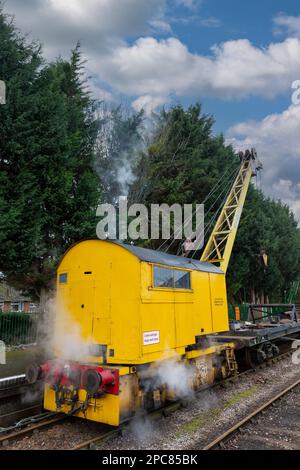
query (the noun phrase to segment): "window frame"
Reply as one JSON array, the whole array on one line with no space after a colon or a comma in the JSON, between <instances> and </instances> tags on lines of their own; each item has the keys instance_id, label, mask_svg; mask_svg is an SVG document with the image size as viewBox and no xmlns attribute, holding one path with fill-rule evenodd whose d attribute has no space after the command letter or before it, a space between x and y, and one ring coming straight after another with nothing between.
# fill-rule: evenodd
<instances>
[{"instance_id":1,"label":"window frame","mask_svg":"<svg viewBox=\"0 0 300 470\"><path fill-rule=\"evenodd\" d=\"M192 283L192 275L191 277L192 270L182 269L164 265L156 264L151 264L151 287L149 287L149 290L165 291L174 292L180 292L191 293L193 292ZM173 287L168 287L164 286L160 287L159 286L155 286L155 267L160 268L167 269L174 272L178 271L179 272L189 273L190 283L190 287L188 288L181 288L175 287L175 277L173 273Z\"/></svg>"},{"instance_id":2,"label":"window frame","mask_svg":"<svg viewBox=\"0 0 300 470\"><path fill-rule=\"evenodd\" d=\"M62 272L58 274L58 284L59 286L63 286L68 284L68 276L69 278L68 274L70 273L66 272ZM66 281L62 282L60 280L61 276L64 276L62 275L66 276Z\"/></svg>"}]
</instances>

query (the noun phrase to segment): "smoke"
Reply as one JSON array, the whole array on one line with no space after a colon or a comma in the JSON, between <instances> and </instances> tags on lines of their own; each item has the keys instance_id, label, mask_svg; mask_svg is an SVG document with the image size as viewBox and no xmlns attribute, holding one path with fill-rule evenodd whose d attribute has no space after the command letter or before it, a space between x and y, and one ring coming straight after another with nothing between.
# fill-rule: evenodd
<instances>
[{"instance_id":1,"label":"smoke","mask_svg":"<svg viewBox=\"0 0 300 470\"><path fill-rule=\"evenodd\" d=\"M99 109L98 114L99 127L96 146L96 153L94 165L97 173L102 183L104 198L105 202L114 204L120 196L127 196L130 188L135 179L134 171L140 155L142 151L146 148L143 112L134 114L123 106L112 108L104 104Z\"/></svg>"},{"instance_id":2,"label":"smoke","mask_svg":"<svg viewBox=\"0 0 300 470\"><path fill-rule=\"evenodd\" d=\"M133 149L133 156L129 157L128 152L122 152L120 158L120 164L117 168L116 179L120 189L120 195L124 196L128 195L129 188L135 180L135 176L133 172L133 165L136 160L134 154L138 153L138 149Z\"/></svg>"},{"instance_id":3,"label":"smoke","mask_svg":"<svg viewBox=\"0 0 300 470\"><path fill-rule=\"evenodd\" d=\"M76 361L85 360L89 353L90 342L83 336L81 325L76 322L74 318L59 299L57 298L51 298L46 302L45 313L39 324L39 342L45 351L46 357L50 358L54 356L58 359Z\"/></svg>"},{"instance_id":4,"label":"smoke","mask_svg":"<svg viewBox=\"0 0 300 470\"><path fill-rule=\"evenodd\" d=\"M193 380L195 371L192 366L172 359L164 361L159 365L157 372L157 377L160 385L165 385L170 392L174 394L176 398L187 398L191 399L194 395L193 388Z\"/></svg>"},{"instance_id":5,"label":"smoke","mask_svg":"<svg viewBox=\"0 0 300 470\"><path fill-rule=\"evenodd\" d=\"M44 388L44 384L40 382L37 386L26 389L25 393L21 395L21 403L24 404L29 404L40 403L42 400Z\"/></svg>"},{"instance_id":6,"label":"smoke","mask_svg":"<svg viewBox=\"0 0 300 470\"><path fill-rule=\"evenodd\" d=\"M144 412L138 412L132 420L129 426L129 430L132 435L137 442L143 447L148 444L153 436L156 429L155 429L153 421L150 420Z\"/></svg>"},{"instance_id":7,"label":"smoke","mask_svg":"<svg viewBox=\"0 0 300 470\"><path fill-rule=\"evenodd\" d=\"M89 355L90 343L83 335L81 325L76 322L74 318L62 304L58 299L57 299L52 302L52 310L54 309L53 315L55 316L53 342L53 347L57 358L65 360L78 361L85 360L88 355Z\"/></svg>"}]
</instances>

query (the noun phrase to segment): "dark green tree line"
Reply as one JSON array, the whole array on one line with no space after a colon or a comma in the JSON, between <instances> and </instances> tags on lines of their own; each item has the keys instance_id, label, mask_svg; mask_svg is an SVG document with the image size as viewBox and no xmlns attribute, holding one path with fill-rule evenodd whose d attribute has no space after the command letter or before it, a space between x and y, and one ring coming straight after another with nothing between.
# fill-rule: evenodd
<instances>
[{"instance_id":1,"label":"dark green tree line","mask_svg":"<svg viewBox=\"0 0 300 470\"><path fill-rule=\"evenodd\" d=\"M95 140L97 133L97 121L94 116L94 104L85 88L79 46L75 48L69 61L60 59L49 65L43 62L40 45L36 43L29 43L16 29L11 19L0 11L0 78L6 82L7 94L7 104L0 107L0 205L1 209L0 224L0 268L9 282L24 289L38 297L49 287L54 278L54 274L58 259L70 244L80 239L94 235L96 222L95 213L99 197L99 182L93 169Z\"/></svg>"}]
</instances>

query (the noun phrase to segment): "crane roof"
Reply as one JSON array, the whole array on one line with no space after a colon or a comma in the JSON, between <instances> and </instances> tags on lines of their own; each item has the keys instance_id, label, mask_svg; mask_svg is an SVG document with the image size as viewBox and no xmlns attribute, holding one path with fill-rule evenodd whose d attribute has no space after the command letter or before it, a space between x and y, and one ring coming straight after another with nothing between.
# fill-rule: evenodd
<instances>
[{"instance_id":1,"label":"crane roof","mask_svg":"<svg viewBox=\"0 0 300 470\"><path fill-rule=\"evenodd\" d=\"M219 274L224 274L222 270L216 266L211 263L203 262L190 258L165 253L165 252L149 249L147 249L137 246L126 244L119 241L109 241L125 249L130 252L142 261L179 268L192 270L212 273Z\"/></svg>"}]
</instances>

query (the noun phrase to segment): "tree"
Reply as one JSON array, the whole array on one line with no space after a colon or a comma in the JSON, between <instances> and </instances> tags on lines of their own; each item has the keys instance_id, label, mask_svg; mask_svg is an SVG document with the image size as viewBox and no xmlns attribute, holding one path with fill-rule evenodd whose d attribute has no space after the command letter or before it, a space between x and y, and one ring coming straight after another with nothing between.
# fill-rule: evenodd
<instances>
[{"instance_id":1,"label":"tree","mask_svg":"<svg viewBox=\"0 0 300 470\"><path fill-rule=\"evenodd\" d=\"M205 200L211 189L215 185L222 174L227 172L227 177L232 176L238 165L238 160L230 147L225 146L223 136L212 136L212 126L214 122L212 117L201 114L201 106L197 103L185 110L180 106L175 106L170 111L163 110L158 117L154 130L152 141L148 148L141 156L135 171L136 179L130 189L130 199L135 202L142 202L147 205L166 203L170 205L175 203L182 204L200 204ZM214 199L210 198L205 202L206 220L208 224L223 197L224 187L218 189ZM170 252L177 253L180 248L179 242L175 241L170 247ZM158 248L164 240L152 240L149 244L152 248ZM217 198L217 203L213 204Z\"/></svg>"},{"instance_id":2,"label":"tree","mask_svg":"<svg viewBox=\"0 0 300 470\"><path fill-rule=\"evenodd\" d=\"M263 193L250 187L241 220L228 273L228 289L232 301L266 301L267 297L274 302L281 302L285 292L293 281L299 278L300 272L300 233L294 216L288 207L280 202L266 198ZM265 250L268 255L268 269L263 268L260 257L260 249Z\"/></svg>"},{"instance_id":3,"label":"tree","mask_svg":"<svg viewBox=\"0 0 300 470\"><path fill-rule=\"evenodd\" d=\"M85 89L79 45L73 50L70 61L59 60L47 66L43 62L40 45L28 42L17 32L13 22L0 11L0 34L1 46L0 75L7 85L7 104L0 107L0 164L1 168L0 195L1 212L0 221L0 267L9 282L38 297L52 286L58 259L72 243L82 238L94 236L96 224L96 209L99 199L99 181L93 169L94 147L97 131L97 123L94 112L94 104Z\"/></svg>"},{"instance_id":4,"label":"tree","mask_svg":"<svg viewBox=\"0 0 300 470\"><path fill-rule=\"evenodd\" d=\"M239 161L231 147L226 145L222 136L213 136L212 131L213 118L201 114L201 105L194 105L185 110L180 106L176 106L168 111L163 110L158 116L151 144L141 156L136 168L136 180L130 188L131 199L135 202L142 202L149 206L153 203L181 204L195 204L205 201L206 233L206 241L211 231L218 212L232 183L239 166ZM228 297L231 302L258 300L282 301L284 290L300 276L300 232L294 217L288 207L280 202L268 199L251 185L250 186L227 274ZM142 244L155 248L162 248L176 254L180 252L180 246L178 242L167 241L162 247L163 240L153 240ZM262 248L267 252L269 259L269 267L266 271L262 264L260 255ZM194 255L199 259L201 255L200 251Z\"/></svg>"}]
</instances>

